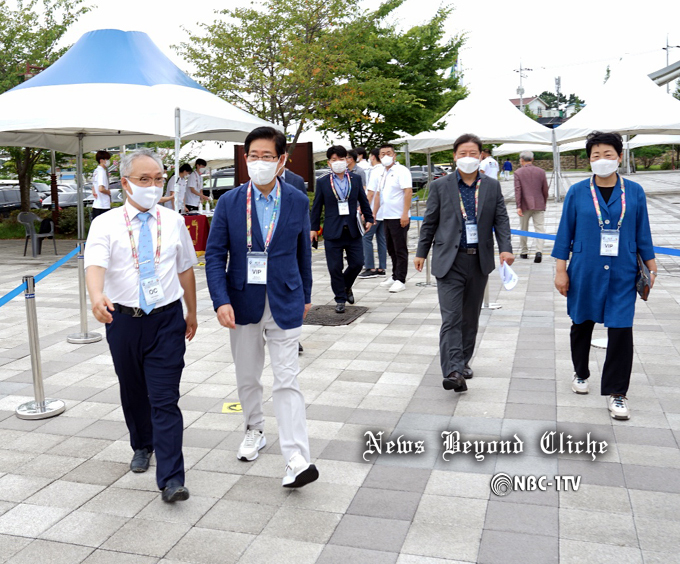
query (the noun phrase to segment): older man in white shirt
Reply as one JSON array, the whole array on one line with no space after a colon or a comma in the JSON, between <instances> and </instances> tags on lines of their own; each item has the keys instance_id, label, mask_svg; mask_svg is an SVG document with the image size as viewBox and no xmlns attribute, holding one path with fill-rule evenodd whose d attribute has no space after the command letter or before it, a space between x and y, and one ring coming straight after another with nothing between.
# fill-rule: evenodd
<instances>
[{"instance_id":1,"label":"older man in white shirt","mask_svg":"<svg viewBox=\"0 0 680 564\"><path fill-rule=\"evenodd\" d=\"M163 188L163 165L157 154L147 148L125 155L120 166L121 182L128 195L126 203L97 219L90 228L85 253L86 280L95 318L106 325L107 339L120 385L121 401L134 455L130 467L133 472L147 471L152 453L156 453L157 469L156 478L164 502L187 500L190 492L184 486L184 464L182 452L183 420L178 404L180 379L184 365L185 337L191 341L197 328L195 280L193 266L198 261L189 235L181 215L158 204ZM187 310L186 317L183 312L182 297Z\"/></svg>"}]
</instances>

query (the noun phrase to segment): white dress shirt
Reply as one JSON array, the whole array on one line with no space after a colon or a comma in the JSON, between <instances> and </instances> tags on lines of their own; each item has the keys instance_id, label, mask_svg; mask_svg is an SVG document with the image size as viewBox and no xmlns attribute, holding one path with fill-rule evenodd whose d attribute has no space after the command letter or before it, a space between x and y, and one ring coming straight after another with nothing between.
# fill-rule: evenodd
<instances>
[{"instance_id":1,"label":"white dress shirt","mask_svg":"<svg viewBox=\"0 0 680 564\"><path fill-rule=\"evenodd\" d=\"M200 203L200 196L193 193L191 189L192 188L196 190L200 193L202 193L203 184L202 177L198 172L194 170L189 176L186 190L185 201L185 205L190 206L198 207Z\"/></svg>"},{"instance_id":2,"label":"white dress shirt","mask_svg":"<svg viewBox=\"0 0 680 564\"><path fill-rule=\"evenodd\" d=\"M107 190L109 187L108 171L101 165L95 169L93 176L93 191L95 195L95 199L93 203L93 208L98 209L110 209L111 207L110 195L100 192L100 186L104 186Z\"/></svg>"},{"instance_id":3,"label":"white dress shirt","mask_svg":"<svg viewBox=\"0 0 680 564\"><path fill-rule=\"evenodd\" d=\"M139 249L139 236L141 221L137 216L141 212L127 201L124 205L99 216L91 223L84 254L85 268L92 266L99 266L106 269L104 292L112 302L129 307L139 307L139 274L134 265L130 240L124 217L124 208L128 211L136 248ZM173 302L183 297L183 290L178 278L178 274L186 271L198 262L192 241L182 216L160 205L156 205L149 210L150 217L147 221L150 230L155 258L157 242L157 223L156 212L160 210L161 226L161 254L156 273L160 280L164 295L164 299L155 305L159 307Z\"/></svg>"}]
</instances>

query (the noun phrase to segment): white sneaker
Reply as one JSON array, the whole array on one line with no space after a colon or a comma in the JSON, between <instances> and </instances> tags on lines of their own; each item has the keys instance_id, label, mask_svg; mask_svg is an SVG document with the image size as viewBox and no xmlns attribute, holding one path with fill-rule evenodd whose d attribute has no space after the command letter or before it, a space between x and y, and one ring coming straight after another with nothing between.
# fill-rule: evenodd
<instances>
[{"instance_id":1,"label":"white sneaker","mask_svg":"<svg viewBox=\"0 0 680 564\"><path fill-rule=\"evenodd\" d=\"M394 281L392 285L390 286L389 291L389 292L394 293L400 292L405 290L405 285L403 282L399 281Z\"/></svg>"},{"instance_id":2,"label":"white sneaker","mask_svg":"<svg viewBox=\"0 0 680 564\"><path fill-rule=\"evenodd\" d=\"M395 281L391 275L390 277L385 279L384 281L380 283L380 286L386 287L389 286L393 285L393 284Z\"/></svg>"},{"instance_id":3,"label":"white sneaker","mask_svg":"<svg viewBox=\"0 0 680 564\"><path fill-rule=\"evenodd\" d=\"M307 462L300 453L296 453L290 459L286 468L286 474L283 479L282 484L283 487L294 488L301 487L318 479L319 473L315 465Z\"/></svg>"},{"instance_id":4,"label":"white sneaker","mask_svg":"<svg viewBox=\"0 0 680 564\"><path fill-rule=\"evenodd\" d=\"M266 446L266 440L262 431L255 429L248 429L246 432L245 437L240 446L237 454L237 458L242 461L253 461L258 457L259 453L258 451Z\"/></svg>"},{"instance_id":5,"label":"white sneaker","mask_svg":"<svg viewBox=\"0 0 680 564\"><path fill-rule=\"evenodd\" d=\"M608 407L610 412L610 416L615 419L627 420L630 419L630 411L627 403L627 399L624 395L618 394L609 395L608 402Z\"/></svg>"},{"instance_id":6,"label":"white sneaker","mask_svg":"<svg viewBox=\"0 0 680 564\"><path fill-rule=\"evenodd\" d=\"M572 392L579 394L589 394L589 384L587 379L580 378L574 373L572 384Z\"/></svg>"}]
</instances>

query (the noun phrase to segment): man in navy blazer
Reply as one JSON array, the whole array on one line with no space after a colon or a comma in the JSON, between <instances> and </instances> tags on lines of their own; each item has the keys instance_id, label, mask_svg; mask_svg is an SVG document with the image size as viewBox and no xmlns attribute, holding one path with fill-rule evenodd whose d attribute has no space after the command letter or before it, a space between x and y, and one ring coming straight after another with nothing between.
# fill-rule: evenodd
<instances>
[{"instance_id":1,"label":"man in navy blazer","mask_svg":"<svg viewBox=\"0 0 680 564\"><path fill-rule=\"evenodd\" d=\"M298 346L303 319L310 307L312 285L309 210L308 199L299 190L276 178L286 161L286 137L272 127L261 127L252 131L245 140L245 160L251 181L228 192L220 198L215 209L206 251L206 274L210 293L220 324L230 329L230 343L235 365L238 392L247 430L236 456L243 461L253 461L266 444L262 402L263 390L261 379L265 356L265 341L268 346L274 378L272 397L279 430L280 449L287 463L283 487L299 487L318 479L318 471L310 461L309 443L306 425L305 403L297 381L299 371Z\"/></svg>"},{"instance_id":2,"label":"man in navy blazer","mask_svg":"<svg viewBox=\"0 0 680 564\"><path fill-rule=\"evenodd\" d=\"M303 177L284 167L280 175L281 180L293 186L299 190L304 194L307 195L307 189Z\"/></svg>"},{"instance_id":3,"label":"man in navy blazer","mask_svg":"<svg viewBox=\"0 0 680 564\"><path fill-rule=\"evenodd\" d=\"M331 277L331 284L335 297L337 313L345 313L345 302L354 303L352 287L363 266L363 258L362 233L359 228L356 209L360 208L366 222L366 229L370 229L373 222L373 215L360 177L347 171L347 150L341 146L332 146L327 151L328 164L333 172L318 179L311 214L311 228L310 239L316 241L320 227L322 208L325 208L324 235L324 245L328 269ZM343 252L347 254L348 267L343 271Z\"/></svg>"}]
</instances>

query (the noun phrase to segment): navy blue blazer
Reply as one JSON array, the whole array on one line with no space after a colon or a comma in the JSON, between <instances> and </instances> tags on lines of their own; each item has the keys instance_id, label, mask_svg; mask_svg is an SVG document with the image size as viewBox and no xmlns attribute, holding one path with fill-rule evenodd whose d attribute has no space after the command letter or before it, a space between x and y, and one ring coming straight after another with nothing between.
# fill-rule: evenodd
<instances>
[{"instance_id":1,"label":"navy blue blazer","mask_svg":"<svg viewBox=\"0 0 680 564\"><path fill-rule=\"evenodd\" d=\"M307 190L303 177L297 174L290 170L286 169L285 172L285 182L293 186L298 189L307 196Z\"/></svg>"},{"instance_id":2,"label":"navy blue blazer","mask_svg":"<svg viewBox=\"0 0 680 564\"><path fill-rule=\"evenodd\" d=\"M341 238L343 226L347 225L352 237L356 238L361 236L357 223L357 206L359 206L366 222L373 223L373 214L359 176L349 172L351 188L348 198L349 204L349 216L339 216L338 201L331 187L330 174L323 176L317 180L314 200L311 212L311 231L319 231L320 225L322 208L325 208L325 214L323 235L325 239L332 240Z\"/></svg>"},{"instance_id":3,"label":"navy blue blazer","mask_svg":"<svg viewBox=\"0 0 680 564\"><path fill-rule=\"evenodd\" d=\"M309 209L308 198L291 185L281 181L280 215L268 251L267 285L247 284L247 258L246 202L248 182L224 194L218 201L212 221L205 254L207 282L215 311L224 304L231 304L234 310L236 323L240 325L258 323L263 316L266 294L275 323L282 329L292 329L302 325L305 304L311 303L312 278ZM254 201L252 206L253 252L263 252L264 244Z\"/></svg>"}]
</instances>

